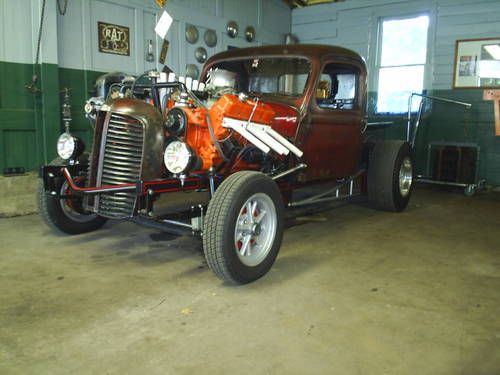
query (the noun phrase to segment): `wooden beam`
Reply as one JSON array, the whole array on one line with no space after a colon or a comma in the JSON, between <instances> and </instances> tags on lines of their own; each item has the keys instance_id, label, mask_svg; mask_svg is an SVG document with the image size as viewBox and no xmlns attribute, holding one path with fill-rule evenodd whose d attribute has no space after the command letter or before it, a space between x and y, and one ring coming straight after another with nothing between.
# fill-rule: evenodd
<instances>
[{"instance_id":1,"label":"wooden beam","mask_svg":"<svg viewBox=\"0 0 500 375\"><path fill-rule=\"evenodd\" d=\"M329 3L342 2L346 0L283 0L290 8L303 7L327 3Z\"/></svg>"},{"instance_id":2,"label":"wooden beam","mask_svg":"<svg viewBox=\"0 0 500 375\"><path fill-rule=\"evenodd\" d=\"M307 0L283 0L290 8L303 7L307 6Z\"/></svg>"}]
</instances>

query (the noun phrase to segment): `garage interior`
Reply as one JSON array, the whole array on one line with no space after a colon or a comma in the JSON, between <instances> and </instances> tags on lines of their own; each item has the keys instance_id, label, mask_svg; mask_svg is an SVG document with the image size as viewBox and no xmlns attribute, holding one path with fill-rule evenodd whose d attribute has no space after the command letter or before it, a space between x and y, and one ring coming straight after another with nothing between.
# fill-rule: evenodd
<instances>
[{"instance_id":1,"label":"garage interior","mask_svg":"<svg viewBox=\"0 0 500 375\"><path fill-rule=\"evenodd\" d=\"M66 0L0 0L0 231L0 374L108 373L221 374L236 372L262 374L500 374L500 98L500 3L496 0L347 0L343 1L285 0ZM38 169L57 158L56 142L65 129L62 108L71 105L70 132L91 146L94 132L83 109L98 76L118 70L136 76L150 70L162 71L165 65L178 75L198 77L207 58L225 50L287 43L335 45L349 49L364 57L368 71L367 134L376 139L411 141L415 163L415 187L407 208L399 214L375 210L364 197L286 210L284 238L276 262L267 275L252 283L234 286L215 278L204 257L201 238L175 235L121 220L109 220L99 231L71 236L54 232L41 221L37 205ZM128 55L104 52L99 44L99 22L127 28L129 35ZM154 32L164 9L174 19L164 40ZM423 48L408 50L410 31L425 27ZM386 46L395 58L391 62L382 57ZM481 53L470 52L478 44Z\"/></svg>"}]
</instances>

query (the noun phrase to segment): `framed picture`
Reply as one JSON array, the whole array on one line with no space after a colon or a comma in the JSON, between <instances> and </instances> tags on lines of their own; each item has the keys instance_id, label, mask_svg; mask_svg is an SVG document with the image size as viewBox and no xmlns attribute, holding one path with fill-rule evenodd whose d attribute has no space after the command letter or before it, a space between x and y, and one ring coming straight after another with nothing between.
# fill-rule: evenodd
<instances>
[{"instance_id":1,"label":"framed picture","mask_svg":"<svg viewBox=\"0 0 500 375\"><path fill-rule=\"evenodd\" d=\"M500 37L498 38L456 40L453 88L500 88Z\"/></svg>"},{"instance_id":2,"label":"framed picture","mask_svg":"<svg viewBox=\"0 0 500 375\"><path fill-rule=\"evenodd\" d=\"M129 27L106 23L102 22L98 22L98 42L99 52L104 53L126 56L130 56L130 31Z\"/></svg>"}]
</instances>

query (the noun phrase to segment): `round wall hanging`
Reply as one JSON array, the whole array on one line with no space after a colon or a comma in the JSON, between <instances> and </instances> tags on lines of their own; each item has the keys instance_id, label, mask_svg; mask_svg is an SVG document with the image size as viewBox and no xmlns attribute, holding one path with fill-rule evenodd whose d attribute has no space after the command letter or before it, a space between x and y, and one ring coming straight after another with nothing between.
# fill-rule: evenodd
<instances>
[{"instance_id":1,"label":"round wall hanging","mask_svg":"<svg viewBox=\"0 0 500 375\"><path fill-rule=\"evenodd\" d=\"M193 79L198 79L199 74L199 70L197 66L194 64L187 64L186 67L186 75L187 77L191 77Z\"/></svg>"},{"instance_id":2,"label":"round wall hanging","mask_svg":"<svg viewBox=\"0 0 500 375\"><path fill-rule=\"evenodd\" d=\"M255 37L255 30L253 26L248 26L245 30L245 37L248 42L250 42L254 41Z\"/></svg>"},{"instance_id":3,"label":"round wall hanging","mask_svg":"<svg viewBox=\"0 0 500 375\"><path fill-rule=\"evenodd\" d=\"M204 34L204 40L207 46L210 47L215 47L217 43L217 35L215 31L210 29L207 29Z\"/></svg>"},{"instance_id":4,"label":"round wall hanging","mask_svg":"<svg viewBox=\"0 0 500 375\"><path fill-rule=\"evenodd\" d=\"M196 43L198 41L199 35L198 29L193 25L186 25L185 36L187 41L192 44Z\"/></svg>"},{"instance_id":5,"label":"round wall hanging","mask_svg":"<svg viewBox=\"0 0 500 375\"><path fill-rule=\"evenodd\" d=\"M235 38L238 34L239 29L237 23L234 21L229 21L226 27L227 34L232 38Z\"/></svg>"},{"instance_id":6,"label":"round wall hanging","mask_svg":"<svg viewBox=\"0 0 500 375\"><path fill-rule=\"evenodd\" d=\"M206 49L202 47L198 47L198 49L197 47L194 53L195 57L195 59L200 63L204 63L207 59L207 53Z\"/></svg>"}]
</instances>

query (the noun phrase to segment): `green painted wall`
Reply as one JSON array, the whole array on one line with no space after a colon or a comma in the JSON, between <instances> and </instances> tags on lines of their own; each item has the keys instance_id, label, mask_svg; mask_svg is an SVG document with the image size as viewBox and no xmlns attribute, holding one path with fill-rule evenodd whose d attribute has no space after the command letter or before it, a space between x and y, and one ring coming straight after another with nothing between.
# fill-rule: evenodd
<instances>
[{"instance_id":1,"label":"green painted wall","mask_svg":"<svg viewBox=\"0 0 500 375\"><path fill-rule=\"evenodd\" d=\"M38 85L43 92L36 94L31 93L23 86L31 81L34 65L0 62L0 171L7 167L23 167L30 171L53 159L56 155L55 147L57 138L63 128L60 113L60 90L65 87L71 88L71 100L73 120L71 127L72 132L83 140L89 150L92 138L92 129L88 120L84 118L83 106L90 93L96 78L104 72L60 68L53 64L41 64ZM424 173L427 160L427 143L434 141L476 142L481 147L479 176L492 185L500 186L500 137L494 137L493 103L482 101L482 90L434 90L428 94L473 103L471 111L466 111L459 107L438 103L427 105L419 133L416 152L418 173ZM406 134L406 116L378 116L373 114L373 109L376 102L376 93L369 93L370 121L393 121L394 125L375 131L377 136L389 139L403 139Z\"/></svg>"},{"instance_id":2,"label":"green painted wall","mask_svg":"<svg viewBox=\"0 0 500 375\"><path fill-rule=\"evenodd\" d=\"M84 111L84 105L86 100L90 97L95 81L104 72L88 71L75 69L59 68L59 81L61 88L67 87L71 89L71 101L70 99L73 120L71 124L71 132L84 141L87 151L90 151L93 130L89 121L85 118Z\"/></svg>"},{"instance_id":3,"label":"green painted wall","mask_svg":"<svg viewBox=\"0 0 500 375\"><path fill-rule=\"evenodd\" d=\"M49 160L55 157L55 147L49 148L49 144L54 145L58 135L60 126L59 115L59 101L58 94L59 86L57 64L41 64L37 70L39 78L37 86L42 91L34 94L27 90L24 85L31 83L34 68L32 64L9 63L0 61L0 172L9 167L23 167L28 170L34 169Z\"/></svg>"},{"instance_id":4,"label":"green painted wall","mask_svg":"<svg viewBox=\"0 0 500 375\"><path fill-rule=\"evenodd\" d=\"M61 118L62 88L66 87L71 88L71 100L73 120L71 127L72 132L83 140L89 149L92 138L92 129L89 122L84 117L83 106L96 79L102 72L87 71L61 68L54 64L42 64L39 69L39 78L37 86L42 92L33 94L24 87L31 82L34 66L30 64L0 62L0 174L7 167L22 167L28 170L36 169L41 165L49 162L56 157L56 141L63 128Z\"/></svg>"}]
</instances>

